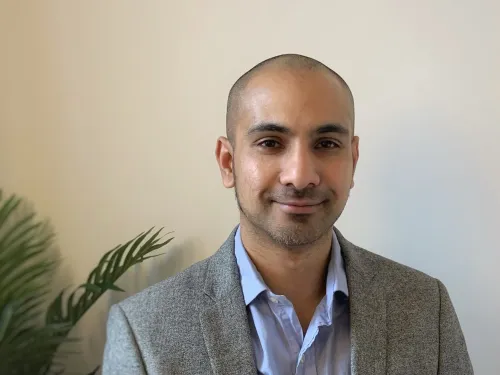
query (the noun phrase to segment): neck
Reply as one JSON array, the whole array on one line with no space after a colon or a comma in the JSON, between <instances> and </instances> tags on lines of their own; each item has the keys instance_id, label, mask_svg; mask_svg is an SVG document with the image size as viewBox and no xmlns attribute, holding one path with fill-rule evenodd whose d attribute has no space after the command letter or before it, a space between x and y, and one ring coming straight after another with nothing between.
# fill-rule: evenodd
<instances>
[{"instance_id":1,"label":"neck","mask_svg":"<svg viewBox=\"0 0 500 375\"><path fill-rule=\"evenodd\" d=\"M257 233L244 225L240 225L241 239L248 254L268 287L274 294L283 295L292 303L305 331L317 306L326 293L326 278L332 242L332 232L330 231L313 243L302 247L286 248L275 242L266 235Z\"/></svg>"}]
</instances>

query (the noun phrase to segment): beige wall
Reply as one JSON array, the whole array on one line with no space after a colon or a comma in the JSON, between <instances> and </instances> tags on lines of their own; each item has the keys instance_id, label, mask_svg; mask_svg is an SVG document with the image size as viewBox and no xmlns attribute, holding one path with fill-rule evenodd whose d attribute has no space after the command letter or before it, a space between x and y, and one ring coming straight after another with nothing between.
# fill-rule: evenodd
<instances>
[{"instance_id":1,"label":"beige wall","mask_svg":"<svg viewBox=\"0 0 500 375\"><path fill-rule=\"evenodd\" d=\"M477 374L499 374L500 323L498 226L500 222L500 152L497 146L500 138L500 6L495 0L387 1L199 1L38 1L0 0L0 187L27 196L56 226L64 262L60 282L80 283L104 252L152 225L174 230L176 238L167 255L132 271L119 283L131 294L213 253L239 219L232 192L222 188L213 153L216 137L224 133L225 98L230 85L245 69L272 55L287 52L305 53L322 60L343 75L353 88L357 107L357 129L361 139L361 159L351 200L338 225L352 241L440 278L449 288L466 335ZM103 329L109 304L125 296L116 294L103 300L80 325L78 333L87 338L80 344L85 355L72 364L85 371L100 361L104 338Z\"/></svg>"}]
</instances>

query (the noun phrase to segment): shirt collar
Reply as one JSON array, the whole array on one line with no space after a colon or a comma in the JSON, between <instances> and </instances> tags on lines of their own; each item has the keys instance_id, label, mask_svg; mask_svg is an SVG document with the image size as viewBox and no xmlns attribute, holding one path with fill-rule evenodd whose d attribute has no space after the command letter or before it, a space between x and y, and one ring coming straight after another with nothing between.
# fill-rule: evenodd
<instances>
[{"instance_id":1,"label":"shirt collar","mask_svg":"<svg viewBox=\"0 0 500 375\"><path fill-rule=\"evenodd\" d=\"M240 280L243 292L244 299L247 307L261 292L268 290L268 288L245 249L242 243L240 229L239 225L235 235L235 254L240 273Z\"/></svg>"},{"instance_id":2,"label":"shirt collar","mask_svg":"<svg viewBox=\"0 0 500 375\"><path fill-rule=\"evenodd\" d=\"M261 293L269 289L262 278L246 251L241 240L240 228L239 225L235 235L235 254L240 274L240 281L246 306L252 303L257 297ZM346 276L339 242L335 233L332 228L333 235L332 238L332 250L328 268L326 286L326 297L327 311L331 312L336 292L341 292L348 297L348 289Z\"/></svg>"},{"instance_id":3,"label":"shirt collar","mask_svg":"<svg viewBox=\"0 0 500 375\"><path fill-rule=\"evenodd\" d=\"M333 317L334 307L336 296L340 295L343 298L347 298L349 294L345 270L344 263L339 242L335 232L332 228L332 249L328 269L326 285L326 309L327 315L326 320L326 324L331 324Z\"/></svg>"}]
</instances>

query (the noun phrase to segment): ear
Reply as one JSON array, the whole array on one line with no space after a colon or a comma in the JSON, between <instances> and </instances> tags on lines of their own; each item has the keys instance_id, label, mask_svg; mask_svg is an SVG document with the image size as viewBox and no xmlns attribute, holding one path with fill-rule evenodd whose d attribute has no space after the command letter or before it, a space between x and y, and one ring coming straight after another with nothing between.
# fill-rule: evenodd
<instances>
[{"instance_id":1,"label":"ear","mask_svg":"<svg viewBox=\"0 0 500 375\"><path fill-rule=\"evenodd\" d=\"M235 181L233 169L233 148L229 140L225 137L219 137L216 144L215 154L217 162L219 166L221 174L223 185L227 188L233 188L235 185Z\"/></svg>"},{"instance_id":2,"label":"ear","mask_svg":"<svg viewBox=\"0 0 500 375\"><path fill-rule=\"evenodd\" d=\"M352 150L353 168L353 174L350 188L352 189L355 186L354 177L355 172L359 157L359 138L358 136L354 136L351 145Z\"/></svg>"}]
</instances>

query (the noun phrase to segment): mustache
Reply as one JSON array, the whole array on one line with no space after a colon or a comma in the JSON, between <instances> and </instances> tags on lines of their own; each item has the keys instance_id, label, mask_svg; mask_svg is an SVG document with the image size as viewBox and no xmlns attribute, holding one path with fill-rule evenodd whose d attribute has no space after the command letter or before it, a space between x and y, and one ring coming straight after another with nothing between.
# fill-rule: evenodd
<instances>
[{"instance_id":1,"label":"mustache","mask_svg":"<svg viewBox=\"0 0 500 375\"><path fill-rule=\"evenodd\" d=\"M274 201L283 201L295 199L305 199L318 201L322 201L331 199L334 194L332 191L328 190L321 189L316 187L307 187L303 189L295 189L297 188L287 186L280 189L274 191L269 194L269 198Z\"/></svg>"}]
</instances>

